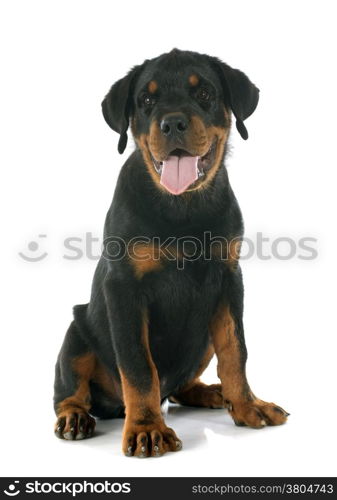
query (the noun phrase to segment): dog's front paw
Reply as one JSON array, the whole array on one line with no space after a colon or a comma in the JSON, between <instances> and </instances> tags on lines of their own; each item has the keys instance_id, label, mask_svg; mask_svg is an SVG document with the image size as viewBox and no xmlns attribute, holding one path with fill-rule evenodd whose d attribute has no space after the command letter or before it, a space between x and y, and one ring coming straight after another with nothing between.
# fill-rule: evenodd
<instances>
[{"instance_id":1,"label":"dog's front paw","mask_svg":"<svg viewBox=\"0 0 337 500\"><path fill-rule=\"evenodd\" d=\"M238 401L236 402L226 401L226 406L236 425L239 426L247 426L258 429L262 428L268 425L280 425L286 422L287 418L290 414L279 406L272 403L265 402L256 398L249 401Z\"/></svg>"},{"instance_id":2,"label":"dog's front paw","mask_svg":"<svg viewBox=\"0 0 337 500\"><path fill-rule=\"evenodd\" d=\"M173 429L169 428L164 424L155 424L145 427L134 425L130 425L126 423L124 432L123 445L123 451L125 455L129 457L134 456L141 458L152 457L159 457L168 451L179 451L182 447L182 443L176 435Z\"/></svg>"},{"instance_id":3,"label":"dog's front paw","mask_svg":"<svg viewBox=\"0 0 337 500\"><path fill-rule=\"evenodd\" d=\"M72 440L79 440L88 438L92 437L95 427L96 423L95 419L85 412L79 411L63 411L58 417L58 419L55 425L55 435L61 439Z\"/></svg>"}]
</instances>

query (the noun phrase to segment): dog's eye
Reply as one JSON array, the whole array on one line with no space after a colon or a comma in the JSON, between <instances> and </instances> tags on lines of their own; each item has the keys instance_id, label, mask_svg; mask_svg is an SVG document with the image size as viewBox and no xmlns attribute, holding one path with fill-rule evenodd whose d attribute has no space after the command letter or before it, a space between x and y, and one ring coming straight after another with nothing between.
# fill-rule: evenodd
<instances>
[{"instance_id":1,"label":"dog's eye","mask_svg":"<svg viewBox=\"0 0 337 500\"><path fill-rule=\"evenodd\" d=\"M200 89L197 93L197 98L201 101L206 102L210 100L210 93L205 89Z\"/></svg>"},{"instance_id":2,"label":"dog's eye","mask_svg":"<svg viewBox=\"0 0 337 500\"><path fill-rule=\"evenodd\" d=\"M150 107L154 105L156 103L156 99L154 97L147 94L146 93L143 97L143 103L146 107Z\"/></svg>"}]
</instances>

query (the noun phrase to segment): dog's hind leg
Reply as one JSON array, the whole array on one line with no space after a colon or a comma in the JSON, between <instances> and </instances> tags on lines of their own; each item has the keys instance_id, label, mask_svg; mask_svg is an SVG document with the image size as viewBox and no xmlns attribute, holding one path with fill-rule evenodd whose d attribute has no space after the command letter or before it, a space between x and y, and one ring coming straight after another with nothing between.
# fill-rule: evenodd
<instances>
[{"instance_id":1,"label":"dog's hind leg","mask_svg":"<svg viewBox=\"0 0 337 500\"><path fill-rule=\"evenodd\" d=\"M169 397L169 402L177 403L182 405L189 406L211 408L224 408L224 400L222 394L221 384L206 385L199 380L196 380L185 388Z\"/></svg>"},{"instance_id":2,"label":"dog's hind leg","mask_svg":"<svg viewBox=\"0 0 337 500\"><path fill-rule=\"evenodd\" d=\"M79 332L79 328L74 320L68 330L57 361L55 374L54 395L54 407L58 418L55 427L55 433L57 437L70 440L87 438L92 436L95 426L95 419L89 413L91 407L90 382L94 374L96 366L96 356L89 349L81 337Z\"/></svg>"}]
</instances>

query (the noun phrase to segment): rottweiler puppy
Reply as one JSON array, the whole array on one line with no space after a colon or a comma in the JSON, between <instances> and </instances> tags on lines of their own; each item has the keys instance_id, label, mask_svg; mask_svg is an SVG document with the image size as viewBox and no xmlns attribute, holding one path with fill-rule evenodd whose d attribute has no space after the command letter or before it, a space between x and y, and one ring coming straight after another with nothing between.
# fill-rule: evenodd
<instances>
[{"instance_id":1,"label":"rottweiler puppy","mask_svg":"<svg viewBox=\"0 0 337 500\"><path fill-rule=\"evenodd\" d=\"M94 275L90 303L74 306L74 318L68 330L56 364L54 405L57 416L55 432L60 439L75 440L92 437L96 418L125 417L122 449L126 456L151 457L182 449L182 443L173 430L167 427L161 412L161 404L166 399L182 405L212 408L226 408L237 425L244 425L259 429L265 426L283 424L289 415L280 406L260 400L250 389L245 372L247 355L243 325L243 287L239 259L243 228L241 212L230 185L224 161L233 114L237 129L243 139L249 138L244 122L254 111L258 103L259 90L244 73L211 56L176 49L133 68L127 75L112 86L102 103L103 116L110 127L119 134L118 151L123 154L128 140L127 132L130 124L136 147L122 168L105 222L103 252ZM205 385L199 379L215 353L221 384Z\"/></svg>"}]
</instances>

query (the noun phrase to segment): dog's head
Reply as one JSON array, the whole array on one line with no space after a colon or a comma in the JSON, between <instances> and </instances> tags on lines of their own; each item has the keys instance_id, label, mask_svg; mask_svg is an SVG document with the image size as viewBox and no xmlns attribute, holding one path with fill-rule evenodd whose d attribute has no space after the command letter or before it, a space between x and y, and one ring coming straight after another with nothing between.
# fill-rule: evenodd
<instances>
[{"instance_id":1,"label":"dog's head","mask_svg":"<svg viewBox=\"0 0 337 500\"><path fill-rule=\"evenodd\" d=\"M142 65L134 67L125 77L114 84L102 103L103 115L109 126L120 135L118 150L122 154L127 144L127 131L130 123L135 140L140 149L149 172L157 186L175 195L205 187L215 175L222 161L231 123L231 113L235 116L237 128L242 138L247 139L248 134L243 121L254 112L258 102L259 91L241 71L232 68L218 59L210 56L175 49L155 59L145 61Z\"/></svg>"}]
</instances>

